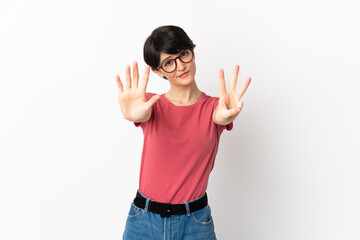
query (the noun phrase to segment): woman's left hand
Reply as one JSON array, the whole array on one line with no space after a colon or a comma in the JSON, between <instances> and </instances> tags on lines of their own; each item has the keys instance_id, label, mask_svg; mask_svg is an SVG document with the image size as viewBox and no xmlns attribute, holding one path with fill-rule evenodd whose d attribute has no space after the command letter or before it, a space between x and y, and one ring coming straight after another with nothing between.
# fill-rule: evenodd
<instances>
[{"instance_id":1,"label":"woman's left hand","mask_svg":"<svg viewBox=\"0 0 360 240\"><path fill-rule=\"evenodd\" d=\"M227 93L225 82L223 69L219 69L219 83L220 93L219 102L214 112L213 117L214 122L221 125L226 125L233 122L240 112L243 106L243 101L239 101L246 91L251 81L249 76L246 81L242 87L237 94L235 93L237 80L239 71L239 66L236 64L230 84L229 90Z\"/></svg>"}]
</instances>

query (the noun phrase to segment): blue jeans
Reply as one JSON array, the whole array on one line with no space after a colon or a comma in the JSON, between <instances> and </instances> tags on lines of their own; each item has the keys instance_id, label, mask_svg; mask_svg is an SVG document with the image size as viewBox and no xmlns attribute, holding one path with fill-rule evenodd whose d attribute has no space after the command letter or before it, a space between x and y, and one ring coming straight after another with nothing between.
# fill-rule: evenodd
<instances>
[{"instance_id":1,"label":"blue jeans","mask_svg":"<svg viewBox=\"0 0 360 240\"><path fill-rule=\"evenodd\" d=\"M173 215L170 217L161 217L160 214L153 213L148 211L148 207L149 199L144 209L138 208L132 201L126 223L125 230L123 234L123 240L162 240L216 240L216 236L214 230L214 223L211 214L211 210L209 205L199 210L191 213L188 209L187 214L181 215ZM143 195L147 200L147 197ZM190 202L187 202L186 205Z\"/></svg>"}]
</instances>

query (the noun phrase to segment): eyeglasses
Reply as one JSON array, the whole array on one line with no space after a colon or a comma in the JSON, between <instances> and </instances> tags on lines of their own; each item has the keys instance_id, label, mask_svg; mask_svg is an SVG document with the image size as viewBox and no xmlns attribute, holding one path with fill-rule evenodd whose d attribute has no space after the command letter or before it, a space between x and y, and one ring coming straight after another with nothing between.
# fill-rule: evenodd
<instances>
[{"instance_id":1,"label":"eyeglasses","mask_svg":"<svg viewBox=\"0 0 360 240\"><path fill-rule=\"evenodd\" d=\"M178 57L180 61L184 63L186 63L190 62L193 58L193 53L192 49L185 49L180 52L179 56L173 59L167 59L162 62L160 67L156 67L159 69L163 69L165 72L169 73L174 72L177 66L176 60Z\"/></svg>"}]
</instances>

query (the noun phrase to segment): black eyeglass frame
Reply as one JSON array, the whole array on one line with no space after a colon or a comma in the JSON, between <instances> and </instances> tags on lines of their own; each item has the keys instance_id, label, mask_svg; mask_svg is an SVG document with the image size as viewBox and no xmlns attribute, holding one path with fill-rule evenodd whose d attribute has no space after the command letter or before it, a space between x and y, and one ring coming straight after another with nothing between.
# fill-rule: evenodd
<instances>
[{"instance_id":1,"label":"black eyeglass frame","mask_svg":"<svg viewBox=\"0 0 360 240\"><path fill-rule=\"evenodd\" d=\"M181 50L179 54L180 55L175 58L171 59L166 59L165 61L174 60L175 64L175 67L173 71L169 72L166 71L162 66L162 65L164 61L163 61L161 65L159 65L161 66L156 68L159 70L161 69L167 73L171 73L175 71L177 67L177 64L176 59L178 59L182 62L184 63L188 63L192 61L194 56L193 49L188 48L184 48L186 49ZM183 51L185 51L186 50L190 50L192 55L192 58L187 62L182 61L180 57Z\"/></svg>"}]
</instances>

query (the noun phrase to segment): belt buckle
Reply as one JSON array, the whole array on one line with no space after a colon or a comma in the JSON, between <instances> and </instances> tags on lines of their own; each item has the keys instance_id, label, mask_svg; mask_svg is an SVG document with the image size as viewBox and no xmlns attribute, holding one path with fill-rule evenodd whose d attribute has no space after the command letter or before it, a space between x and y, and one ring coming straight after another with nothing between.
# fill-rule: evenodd
<instances>
[{"instance_id":1,"label":"belt buckle","mask_svg":"<svg viewBox=\"0 0 360 240\"><path fill-rule=\"evenodd\" d=\"M172 213L172 209L171 204L164 204L161 209L161 211L160 216L163 217L171 217Z\"/></svg>"}]
</instances>

